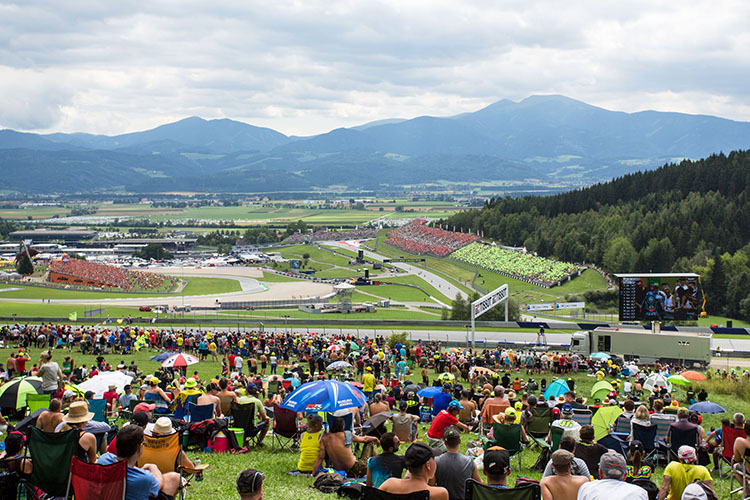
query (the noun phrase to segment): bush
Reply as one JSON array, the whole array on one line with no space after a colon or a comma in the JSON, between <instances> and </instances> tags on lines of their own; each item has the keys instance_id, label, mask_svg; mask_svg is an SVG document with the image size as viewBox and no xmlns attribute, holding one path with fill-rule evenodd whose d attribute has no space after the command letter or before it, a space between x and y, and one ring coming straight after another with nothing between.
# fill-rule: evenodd
<instances>
[{"instance_id":1,"label":"bush","mask_svg":"<svg viewBox=\"0 0 750 500\"><path fill-rule=\"evenodd\" d=\"M401 343L404 347L408 349L413 345L412 341L408 339L409 334L406 331L401 333L393 333L388 339L388 344L390 348L393 348L397 343Z\"/></svg>"}]
</instances>

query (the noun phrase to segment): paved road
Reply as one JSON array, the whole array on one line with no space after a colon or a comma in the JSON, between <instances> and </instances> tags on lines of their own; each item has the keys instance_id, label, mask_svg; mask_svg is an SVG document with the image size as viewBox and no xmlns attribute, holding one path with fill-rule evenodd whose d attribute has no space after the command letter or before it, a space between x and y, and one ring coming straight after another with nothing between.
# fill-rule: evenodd
<instances>
[{"instance_id":1,"label":"paved road","mask_svg":"<svg viewBox=\"0 0 750 500\"><path fill-rule=\"evenodd\" d=\"M449 281L435 273L423 269L408 263L392 263L392 265L410 274L416 275L423 279L447 297L451 299L455 298L459 292L466 300L467 295L457 287ZM371 260L382 262L386 257L366 249L362 248L365 257ZM328 245L340 247L349 251L356 250L350 245L339 242L332 241L330 242L324 242ZM445 304L433 296L433 300L450 308L450 304Z\"/></svg>"}]
</instances>

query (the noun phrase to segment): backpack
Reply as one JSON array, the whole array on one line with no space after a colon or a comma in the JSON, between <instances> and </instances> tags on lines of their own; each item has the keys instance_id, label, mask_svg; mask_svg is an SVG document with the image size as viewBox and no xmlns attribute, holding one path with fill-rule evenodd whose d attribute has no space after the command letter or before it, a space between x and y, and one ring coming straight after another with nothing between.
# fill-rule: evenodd
<instances>
[{"instance_id":1,"label":"backpack","mask_svg":"<svg viewBox=\"0 0 750 500\"><path fill-rule=\"evenodd\" d=\"M356 481L346 481L335 491L339 496L348 498L352 500L359 500L362 495L362 484Z\"/></svg>"},{"instance_id":2,"label":"backpack","mask_svg":"<svg viewBox=\"0 0 750 500\"><path fill-rule=\"evenodd\" d=\"M313 486L316 489L324 493L332 493L337 491L345 482L345 478L341 474L335 473L324 473L318 475L315 480Z\"/></svg>"},{"instance_id":3,"label":"backpack","mask_svg":"<svg viewBox=\"0 0 750 500\"><path fill-rule=\"evenodd\" d=\"M657 485L651 480L647 478L638 478L632 480L631 483L644 489L647 493L649 500L656 500L658 495L659 489Z\"/></svg>"}]
</instances>

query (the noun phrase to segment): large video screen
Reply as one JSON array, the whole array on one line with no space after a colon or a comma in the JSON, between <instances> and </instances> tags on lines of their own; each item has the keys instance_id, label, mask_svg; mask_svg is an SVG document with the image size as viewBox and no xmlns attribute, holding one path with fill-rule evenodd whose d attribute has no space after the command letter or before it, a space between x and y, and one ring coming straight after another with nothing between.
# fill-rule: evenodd
<instances>
[{"instance_id":1,"label":"large video screen","mask_svg":"<svg viewBox=\"0 0 750 500\"><path fill-rule=\"evenodd\" d=\"M637 321L696 320L702 309L703 293L697 276L663 276L645 274L641 276L619 276L619 321Z\"/></svg>"}]
</instances>

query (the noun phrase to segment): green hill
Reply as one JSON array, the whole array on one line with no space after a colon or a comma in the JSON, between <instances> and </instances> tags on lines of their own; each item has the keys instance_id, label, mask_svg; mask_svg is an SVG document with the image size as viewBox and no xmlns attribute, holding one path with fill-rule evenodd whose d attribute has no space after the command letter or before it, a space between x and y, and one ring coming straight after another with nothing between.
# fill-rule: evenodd
<instances>
[{"instance_id":1,"label":"green hill","mask_svg":"<svg viewBox=\"0 0 750 500\"><path fill-rule=\"evenodd\" d=\"M459 213L446 221L447 225L484 231L485 236L508 245L525 246L531 251L565 261L594 263L611 272L698 272L703 276L704 288L709 299L708 312L744 319L750 316L750 181L750 151L736 151L728 155L718 154L702 160L668 164L654 171L634 173L605 183L555 196L493 199L480 210Z\"/></svg>"}]
</instances>

